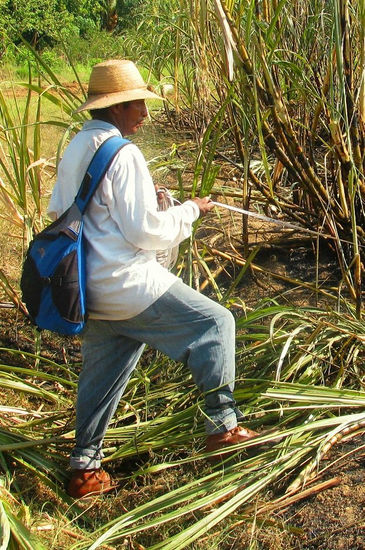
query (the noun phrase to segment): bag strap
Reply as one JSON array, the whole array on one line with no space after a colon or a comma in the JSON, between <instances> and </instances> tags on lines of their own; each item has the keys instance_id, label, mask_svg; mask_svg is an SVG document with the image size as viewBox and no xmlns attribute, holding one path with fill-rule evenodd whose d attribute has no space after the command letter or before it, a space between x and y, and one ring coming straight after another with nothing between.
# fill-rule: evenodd
<instances>
[{"instance_id":1,"label":"bag strap","mask_svg":"<svg viewBox=\"0 0 365 550\"><path fill-rule=\"evenodd\" d=\"M130 141L120 136L111 136L101 144L95 153L88 167L78 192L75 198L75 202L83 215L89 203L101 180L104 176L117 152L123 147L130 142Z\"/></svg>"}]
</instances>

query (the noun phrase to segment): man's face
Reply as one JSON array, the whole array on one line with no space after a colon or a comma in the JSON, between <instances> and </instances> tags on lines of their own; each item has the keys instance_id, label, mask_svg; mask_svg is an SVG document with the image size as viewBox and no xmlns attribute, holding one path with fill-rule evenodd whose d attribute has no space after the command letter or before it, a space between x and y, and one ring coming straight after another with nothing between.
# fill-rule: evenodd
<instances>
[{"instance_id":1,"label":"man's face","mask_svg":"<svg viewBox=\"0 0 365 550\"><path fill-rule=\"evenodd\" d=\"M129 103L122 103L115 105L111 108L114 116L114 121L123 136L135 134L142 125L144 120L147 116L148 112L146 107L145 100L141 99L128 102Z\"/></svg>"}]
</instances>

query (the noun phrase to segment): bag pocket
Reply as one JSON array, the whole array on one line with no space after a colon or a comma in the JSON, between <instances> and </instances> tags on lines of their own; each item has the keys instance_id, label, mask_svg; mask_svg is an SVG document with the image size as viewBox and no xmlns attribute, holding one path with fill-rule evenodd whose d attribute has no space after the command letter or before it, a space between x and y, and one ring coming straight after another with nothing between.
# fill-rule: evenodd
<instances>
[{"instance_id":1,"label":"bag pocket","mask_svg":"<svg viewBox=\"0 0 365 550\"><path fill-rule=\"evenodd\" d=\"M43 283L35 262L30 254L28 254L24 262L23 267L20 285L22 292L22 299L25 303L30 316L34 320L39 312L41 298L41 294L43 287Z\"/></svg>"},{"instance_id":2,"label":"bag pocket","mask_svg":"<svg viewBox=\"0 0 365 550\"><path fill-rule=\"evenodd\" d=\"M79 281L78 260L77 250L73 250L60 261L52 277L51 290L52 288L52 298L55 305L61 316L65 319L71 322L77 323L82 321L84 317L81 302Z\"/></svg>"}]
</instances>

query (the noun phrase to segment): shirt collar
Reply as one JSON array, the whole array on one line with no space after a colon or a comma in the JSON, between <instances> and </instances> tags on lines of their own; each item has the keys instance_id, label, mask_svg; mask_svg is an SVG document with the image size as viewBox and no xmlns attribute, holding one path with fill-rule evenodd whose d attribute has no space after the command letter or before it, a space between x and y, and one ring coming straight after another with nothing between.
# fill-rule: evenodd
<instances>
[{"instance_id":1,"label":"shirt collar","mask_svg":"<svg viewBox=\"0 0 365 550\"><path fill-rule=\"evenodd\" d=\"M121 134L117 127L112 124L108 122L96 119L92 119L87 121L83 124L82 130L91 130L100 129L109 131L113 131L116 133L121 135Z\"/></svg>"}]
</instances>

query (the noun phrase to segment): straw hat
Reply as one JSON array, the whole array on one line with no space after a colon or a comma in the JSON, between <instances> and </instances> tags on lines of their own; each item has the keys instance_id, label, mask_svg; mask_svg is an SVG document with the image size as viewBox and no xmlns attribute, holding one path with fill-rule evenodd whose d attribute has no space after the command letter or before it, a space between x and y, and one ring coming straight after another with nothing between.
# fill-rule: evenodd
<instances>
[{"instance_id":1,"label":"straw hat","mask_svg":"<svg viewBox=\"0 0 365 550\"><path fill-rule=\"evenodd\" d=\"M124 102L141 99L164 99L148 89L136 66L131 60L109 60L95 65L92 70L89 81L88 94L88 99L75 111L77 112L108 107L112 105Z\"/></svg>"}]
</instances>

